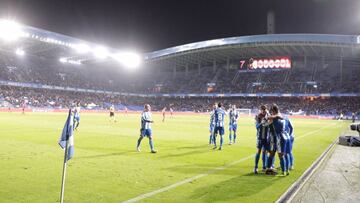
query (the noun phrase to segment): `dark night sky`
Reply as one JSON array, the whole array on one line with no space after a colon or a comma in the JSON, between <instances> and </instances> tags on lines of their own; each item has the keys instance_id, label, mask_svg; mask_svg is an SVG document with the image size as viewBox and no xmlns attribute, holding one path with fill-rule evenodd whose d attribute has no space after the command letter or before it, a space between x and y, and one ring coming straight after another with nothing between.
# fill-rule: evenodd
<instances>
[{"instance_id":1,"label":"dark night sky","mask_svg":"<svg viewBox=\"0 0 360 203\"><path fill-rule=\"evenodd\" d=\"M134 48L139 51L150 51L193 42L226 37L260 34L266 33L266 13L270 8L276 12L276 33L320 33L343 34L360 34L360 1L356 0L256 0L249 1L243 0L119 0L34 0L0 0L0 17L15 19L21 23L99 43L116 48Z\"/></svg>"}]
</instances>

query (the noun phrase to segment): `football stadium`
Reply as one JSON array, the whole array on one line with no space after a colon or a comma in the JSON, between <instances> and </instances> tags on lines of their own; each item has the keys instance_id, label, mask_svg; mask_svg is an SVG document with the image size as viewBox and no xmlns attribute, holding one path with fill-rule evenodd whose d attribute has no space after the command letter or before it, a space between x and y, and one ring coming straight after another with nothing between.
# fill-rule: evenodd
<instances>
[{"instance_id":1,"label":"football stadium","mask_svg":"<svg viewBox=\"0 0 360 203\"><path fill-rule=\"evenodd\" d=\"M360 117L360 35L320 34L264 34L208 39L143 53L130 49L119 49L48 30L26 25L9 19L0 19L0 161L0 202L328 202L358 202L360 156L359 147L349 147L359 145L360 124L355 123Z\"/></svg>"}]
</instances>

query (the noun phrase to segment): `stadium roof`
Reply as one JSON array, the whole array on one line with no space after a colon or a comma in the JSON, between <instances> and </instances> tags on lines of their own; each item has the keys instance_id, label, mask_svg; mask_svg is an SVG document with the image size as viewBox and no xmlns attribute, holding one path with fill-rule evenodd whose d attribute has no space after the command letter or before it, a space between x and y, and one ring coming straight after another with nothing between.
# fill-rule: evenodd
<instances>
[{"instance_id":1,"label":"stadium roof","mask_svg":"<svg viewBox=\"0 0 360 203\"><path fill-rule=\"evenodd\" d=\"M279 56L311 56L338 57L342 56L355 58L360 56L360 40L359 36L351 35L308 34L272 34L270 35L260 35L235 37L211 40L187 44L156 51L149 53L145 56L146 60L150 63L169 65L171 64L180 66L192 64L197 64L203 62L210 62L214 61L221 62L225 62L229 59L238 59L252 57Z\"/></svg>"},{"instance_id":2,"label":"stadium roof","mask_svg":"<svg viewBox=\"0 0 360 203\"><path fill-rule=\"evenodd\" d=\"M37 28L18 24L15 22L0 19L0 52L14 53L15 49L21 49L28 55L38 56L63 62L70 62L77 63L75 62L90 64L90 63L119 61L121 63L124 57L130 58L134 57L134 53L128 50L121 50L103 46L83 40Z\"/></svg>"},{"instance_id":3,"label":"stadium roof","mask_svg":"<svg viewBox=\"0 0 360 203\"><path fill-rule=\"evenodd\" d=\"M232 59L240 59L252 57L277 56L302 56L347 57L359 58L360 54L360 37L355 35L335 35L313 34L274 34L272 35L262 35L235 37L211 40L187 44L143 54L143 58L147 64L158 66L183 66L216 61L217 62L225 62ZM119 58L128 58L135 57L125 50L115 49L64 35L29 26L20 25L18 30L11 30L7 33L13 36L16 31L20 32L18 40L9 42L5 40L0 40L0 52L14 53L17 48L21 48L26 54L38 56L49 59L53 59L57 61L61 58L64 62L79 62L87 64L94 64L104 62L116 62L120 60ZM4 37L4 27L0 21L0 37Z\"/></svg>"}]
</instances>

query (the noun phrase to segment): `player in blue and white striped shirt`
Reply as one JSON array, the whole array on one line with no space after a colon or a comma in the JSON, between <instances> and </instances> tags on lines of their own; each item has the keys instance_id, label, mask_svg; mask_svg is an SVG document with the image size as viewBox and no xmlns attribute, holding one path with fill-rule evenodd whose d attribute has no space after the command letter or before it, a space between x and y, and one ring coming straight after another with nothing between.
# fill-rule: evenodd
<instances>
[{"instance_id":1,"label":"player in blue and white striped shirt","mask_svg":"<svg viewBox=\"0 0 360 203\"><path fill-rule=\"evenodd\" d=\"M274 103L270 109L271 116L268 117L270 124L269 128L270 138L271 139L270 144L269 150L270 154L268 160L267 170L266 173L274 175L274 171L275 170L271 169L272 162L274 158L275 152L278 152L279 160L280 160L280 164L283 175L289 175L289 169L288 171L287 161L285 160L286 154L286 149L288 141L288 137L286 132L285 129L285 120L283 116L281 114L277 105L275 104Z\"/></svg>"},{"instance_id":2,"label":"player in blue and white striped shirt","mask_svg":"<svg viewBox=\"0 0 360 203\"><path fill-rule=\"evenodd\" d=\"M269 115L266 105L261 105L258 113L255 118L256 124L255 122L257 133L257 140L256 144L257 150L255 157L255 162L254 173L258 175L258 164L260 159L260 155L262 155L262 161L263 171L267 170L266 169L267 163L267 155L269 148L268 135L269 137L269 125L267 121L267 118Z\"/></svg>"},{"instance_id":3,"label":"player in blue and white striped shirt","mask_svg":"<svg viewBox=\"0 0 360 203\"><path fill-rule=\"evenodd\" d=\"M292 170L294 169L293 165L294 159L292 151L294 140L293 126L292 125L289 119L289 118L286 117L285 120L285 130L288 136L288 140L286 154L288 170Z\"/></svg>"},{"instance_id":4,"label":"player in blue and white striped shirt","mask_svg":"<svg viewBox=\"0 0 360 203\"><path fill-rule=\"evenodd\" d=\"M217 105L215 104L213 105L213 109L210 113L210 121L209 130L210 134L209 139L209 145L212 144L214 144L214 136L215 120L215 114L214 116L215 110Z\"/></svg>"},{"instance_id":5,"label":"player in blue and white striped shirt","mask_svg":"<svg viewBox=\"0 0 360 203\"><path fill-rule=\"evenodd\" d=\"M238 111L237 113L236 107L237 106L233 105L229 112L229 143L230 145L236 142L236 138L237 124L239 116Z\"/></svg>"},{"instance_id":6,"label":"player in blue and white striped shirt","mask_svg":"<svg viewBox=\"0 0 360 203\"><path fill-rule=\"evenodd\" d=\"M222 150L223 140L223 136L225 132L224 127L224 121L226 112L222 109L222 103L218 103L218 107L215 109L214 114L215 125L214 132L214 145L215 145L213 149L215 149L217 148L216 141L216 137L219 132L220 135L220 145L219 150Z\"/></svg>"},{"instance_id":7,"label":"player in blue and white striped shirt","mask_svg":"<svg viewBox=\"0 0 360 203\"><path fill-rule=\"evenodd\" d=\"M141 115L141 123L140 136L137 142L137 151L141 152L140 151L140 146L141 142L144 137L148 137L149 139L149 143L151 151L151 153L155 153L158 152L154 149L154 145L152 137L151 124L152 123L154 122L151 117L152 116L150 110L151 112L151 108L149 104L147 104L144 106L144 110Z\"/></svg>"},{"instance_id":8,"label":"player in blue and white striped shirt","mask_svg":"<svg viewBox=\"0 0 360 203\"><path fill-rule=\"evenodd\" d=\"M80 109L81 109L80 105L80 101L76 102L74 110L74 125L73 125L75 130L77 130L78 126L79 128L80 120Z\"/></svg>"}]
</instances>

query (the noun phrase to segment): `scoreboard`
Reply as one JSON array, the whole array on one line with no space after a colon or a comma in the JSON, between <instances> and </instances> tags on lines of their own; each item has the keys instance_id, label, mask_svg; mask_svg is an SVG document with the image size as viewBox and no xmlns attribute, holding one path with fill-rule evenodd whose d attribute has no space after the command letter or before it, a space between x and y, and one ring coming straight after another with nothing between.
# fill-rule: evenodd
<instances>
[{"instance_id":1,"label":"scoreboard","mask_svg":"<svg viewBox=\"0 0 360 203\"><path fill-rule=\"evenodd\" d=\"M284 57L279 57L259 58L251 58L247 60L241 60L240 63L240 70L256 70L275 69L290 69L292 65L291 60L291 58L286 56L282 56Z\"/></svg>"}]
</instances>

